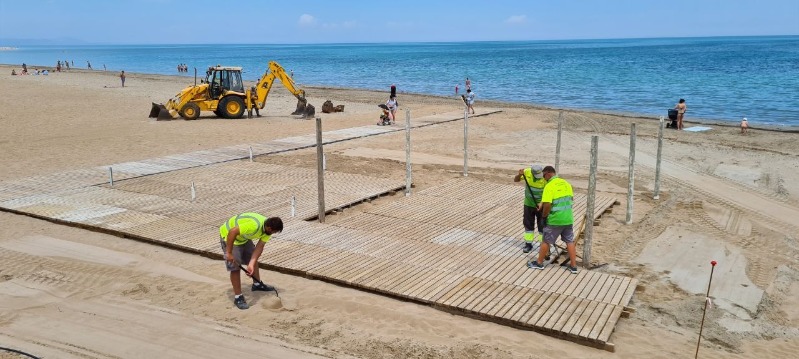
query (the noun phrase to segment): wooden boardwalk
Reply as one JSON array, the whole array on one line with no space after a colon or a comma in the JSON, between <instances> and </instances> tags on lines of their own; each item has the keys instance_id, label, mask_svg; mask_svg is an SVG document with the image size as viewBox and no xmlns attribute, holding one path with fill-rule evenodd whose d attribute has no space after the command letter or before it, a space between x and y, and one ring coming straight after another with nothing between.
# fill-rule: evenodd
<instances>
[{"instance_id":1,"label":"wooden boardwalk","mask_svg":"<svg viewBox=\"0 0 799 359\"><path fill-rule=\"evenodd\" d=\"M550 334L597 347L612 348L608 341L625 306L630 302L637 280L583 269L576 276L553 264L542 271L526 268L527 256L522 254L521 187L460 178L345 218L332 217L327 225L302 220L316 216L316 171L235 159L247 158L248 146L231 147L113 165L115 185L107 183L107 166L0 183L0 209L106 232L219 258L218 226L236 212L258 211L283 217L287 228L265 247L262 264L269 268L373 291L455 312ZM404 187L404 179L387 179L326 171L326 209L345 207ZM307 147L306 138L279 139L251 147L258 153L274 153ZM376 126L336 131L324 141L339 141L383 128ZM585 213L585 196L578 194L575 199L576 231L581 231ZM596 203L595 219L615 203L615 199L598 197ZM296 198L296 217L291 217L291 197ZM429 123L440 123L439 119L429 119ZM191 200L192 183L196 197Z\"/></svg>"},{"instance_id":2,"label":"wooden boardwalk","mask_svg":"<svg viewBox=\"0 0 799 359\"><path fill-rule=\"evenodd\" d=\"M522 190L519 186L494 184L458 178L447 183L336 221L328 225L307 222L299 223L265 248L265 261L268 267L365 289L430 305L438 308L537 331L594 346L612 350L609 340L617 322L631 299L638 280L582 269L576 276L558 265L550 265L544 271L526 268L527 256L522 253L521 198ZM586 195L577 194L575 200L576 231L581 230L585 215ZM616 202L613 198L597 197L594 217L598 217Z\"/></svg>"}]
</instances>

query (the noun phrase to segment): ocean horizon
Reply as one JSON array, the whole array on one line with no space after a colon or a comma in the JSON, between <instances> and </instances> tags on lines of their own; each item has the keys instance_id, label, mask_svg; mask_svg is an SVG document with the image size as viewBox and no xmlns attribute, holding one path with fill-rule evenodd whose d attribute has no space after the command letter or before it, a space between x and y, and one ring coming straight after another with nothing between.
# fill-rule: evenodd
<instances>
[{"instance_id":1,"label":"ocean horizon","mask_svg":"<svg viewBox=\"0 0 799 359\"><path fill-rule=\"evenodd\" d=\"M176 70L177 64L186 63L191 71L184 76L193 77L193 67L201 74L211 65L242 66L246 80L256 80L267 70L269 60L277 61L288 71L293 71L296 82L309 86L325 86L386 91L394 83L400 92L453 96L457 84L461 93L465 91L464 79L469 78L478 100L492 100L535 105L647 116L665 116L681 97L689 104L686 118L736 123L746 116L752 126L799 126L799 36L771 36L570 40L398 43L138 45L54 45L20 46L0 51L0 63L16 66L26 63L32 66L55 66L57 60L71 60L77 68L86 69L89 60L95 70L120 71L172 75L180 75Z\"/></svg>"}]
</instances>

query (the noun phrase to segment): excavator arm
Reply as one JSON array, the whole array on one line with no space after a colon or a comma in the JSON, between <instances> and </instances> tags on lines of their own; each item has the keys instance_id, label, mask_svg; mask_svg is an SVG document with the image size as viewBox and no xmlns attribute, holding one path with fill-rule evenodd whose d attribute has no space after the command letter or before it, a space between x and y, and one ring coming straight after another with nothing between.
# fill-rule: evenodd
<instances>
[{"instance_id":1,"label":"excavator arm","mask_svg":"<svg viewBox=\"0 0 799 359\"><path fill-rule=\"evenodd\" d=\"M265 105L268 96L276 79L277 79L298 99L297 108L291 115L303 115L303 117L312 117L315 113L315 108L307 103L305 96L305 91L297 87L293 80L285 71L281 65L274 61L270 61L268 70L264 74L258 82L256 86L257 101L252 106L258 106L259 109L263 109Z\"/></svg>"}]
</instances>

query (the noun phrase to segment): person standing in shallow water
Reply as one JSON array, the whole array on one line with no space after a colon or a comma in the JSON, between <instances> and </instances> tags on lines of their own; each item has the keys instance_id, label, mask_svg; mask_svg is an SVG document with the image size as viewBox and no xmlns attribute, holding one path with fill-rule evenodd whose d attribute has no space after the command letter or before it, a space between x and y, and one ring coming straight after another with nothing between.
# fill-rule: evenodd
<instances>
[{"instance_id":1,"label":"person standing in shallow water","mask_svg":"<svg viewBox=\"0 0 799 359\"><path fill-rule=\"evenodd\" d=\"M677 125L677 129L682 131L683 127L683 121L684 115L687 110L687 107L686 102L684 99L680 99L678 103L675 107L675 108L678 112Z\"/></svg>"}]
</instances>

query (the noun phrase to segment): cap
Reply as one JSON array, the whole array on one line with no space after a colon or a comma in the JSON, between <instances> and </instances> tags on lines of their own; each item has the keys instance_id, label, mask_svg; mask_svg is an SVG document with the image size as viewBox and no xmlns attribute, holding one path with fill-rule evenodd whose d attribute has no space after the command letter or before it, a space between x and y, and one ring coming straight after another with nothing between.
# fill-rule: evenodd
<instances>
[{"instance_id":1,"label":"cap","mask_svg":"<svg viewBox=\"0 0 799 359\"><path fill-rule=\"evenodd\" d=\"M747 118L745 117L741 120L743 121L747 121Z\"/></svg>"},{"instance_id":2,"label":"cap","mask_svg":"<svg viewBox=\"0 0 799 359\"><path fill-rule=\"evenodd\" d=\"M536 164L532 164L531 167L531 172L534 178L542 178L543 168L541 165Z\"/></svg>"}]
</instances>

